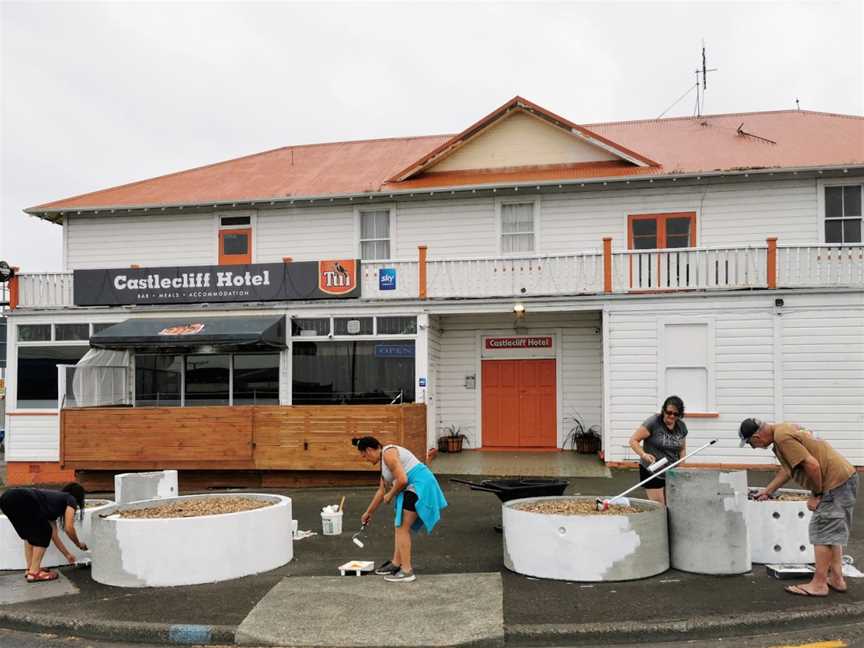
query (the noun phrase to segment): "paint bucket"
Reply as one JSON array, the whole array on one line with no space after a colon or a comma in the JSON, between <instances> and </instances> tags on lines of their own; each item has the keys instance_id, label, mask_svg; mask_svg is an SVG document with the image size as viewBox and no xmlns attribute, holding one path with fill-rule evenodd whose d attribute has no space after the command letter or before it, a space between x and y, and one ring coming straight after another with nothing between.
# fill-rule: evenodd
<instances>
[{"instance_id":1,"label":"paint bucket","mask_svg":"<svg viewBox=\"0 0 864 648\"><path fill-rule=\"evenodd\" d=\"M340 535L342 531L342 512L330 513L322 511L321 515L322 521L322 529L323 535Z\"/></svg>"}]
</instances>

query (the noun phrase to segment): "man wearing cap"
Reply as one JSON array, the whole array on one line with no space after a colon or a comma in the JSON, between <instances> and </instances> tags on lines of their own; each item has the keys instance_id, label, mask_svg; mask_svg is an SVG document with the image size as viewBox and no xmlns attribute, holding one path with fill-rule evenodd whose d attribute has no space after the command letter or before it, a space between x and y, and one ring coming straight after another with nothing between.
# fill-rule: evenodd
<instances>
[{"instance_id":1,"label":"man wearing cap","mask_svg":"<svg viewBox=\"0 0 864 648\"><path fill-rule=\"evenodd\" d=\"M827 596L830 588L841 593L846 591L847 585L842 572L842 549L848 542L857 492L858 478L855 468L825 441L816 438L808 431L793 423L768 423L752 418L743 420L739 428L740 446L747 444L754 448L771 447L780 464L780 468L772 481L756 495L757 500L765 500L791 478L812 492L806 506L813 512L809 527L809 538L815 549L815 571L812 580L804 585L793 585L785 588L788 593L804 596Z\"/></svg>"}]
</instances>

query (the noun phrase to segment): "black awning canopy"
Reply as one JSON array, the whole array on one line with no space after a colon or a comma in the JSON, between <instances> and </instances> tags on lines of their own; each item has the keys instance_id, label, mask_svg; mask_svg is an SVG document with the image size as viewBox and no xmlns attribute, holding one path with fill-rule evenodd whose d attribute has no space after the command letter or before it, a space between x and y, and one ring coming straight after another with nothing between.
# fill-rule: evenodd
<instances>
[{"instance_id":1,"label":"black awning canopy","mask_svg":"<svg viewBox=\"0 0 864 648\"><path fill-rule=\"evenodd\" d=\"M285 316L260 316L256 317L236 317L202 318L194 317L163 319L130 319L106 328L90 338L91 347L117 349L160 350L185 349L207 346L220 350L262 348L286 348Z\"/></svg>"}]
</instances>

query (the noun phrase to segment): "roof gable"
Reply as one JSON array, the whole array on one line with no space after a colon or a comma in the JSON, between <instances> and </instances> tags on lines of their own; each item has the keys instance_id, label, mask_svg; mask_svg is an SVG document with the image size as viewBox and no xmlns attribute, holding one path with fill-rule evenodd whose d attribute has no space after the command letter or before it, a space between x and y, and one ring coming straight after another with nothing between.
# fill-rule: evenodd
<instances>
[{"instance_id":1,"label":"roof gable","mask_svg":"<svg viewBox=\"0 0 864 648\"><path fill-rule=\"evenodd\" d=\"M639 167L658 166L656 162L517 96L391 178L389 182L403 182L424 173L435 173L459 171L559 166L592 163L622 162Z\"/></svg>"}]
</instances>

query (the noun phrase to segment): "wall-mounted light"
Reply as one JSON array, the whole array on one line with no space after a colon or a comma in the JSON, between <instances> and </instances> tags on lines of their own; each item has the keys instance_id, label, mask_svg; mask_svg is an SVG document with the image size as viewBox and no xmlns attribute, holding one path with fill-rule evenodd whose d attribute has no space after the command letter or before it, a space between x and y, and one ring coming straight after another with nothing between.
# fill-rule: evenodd
<instances>
[{"instance_id":1,"label":"wall-mounted light","mask_svg":"<svg viewBox=\"0 0 864 648\"><path fill-rule=\"evenodd\" d=\"M525 316L526 310L525 306L521 303L516 303L513 307L513 313L518 320Z\"/></svg>"}]
</instances>

